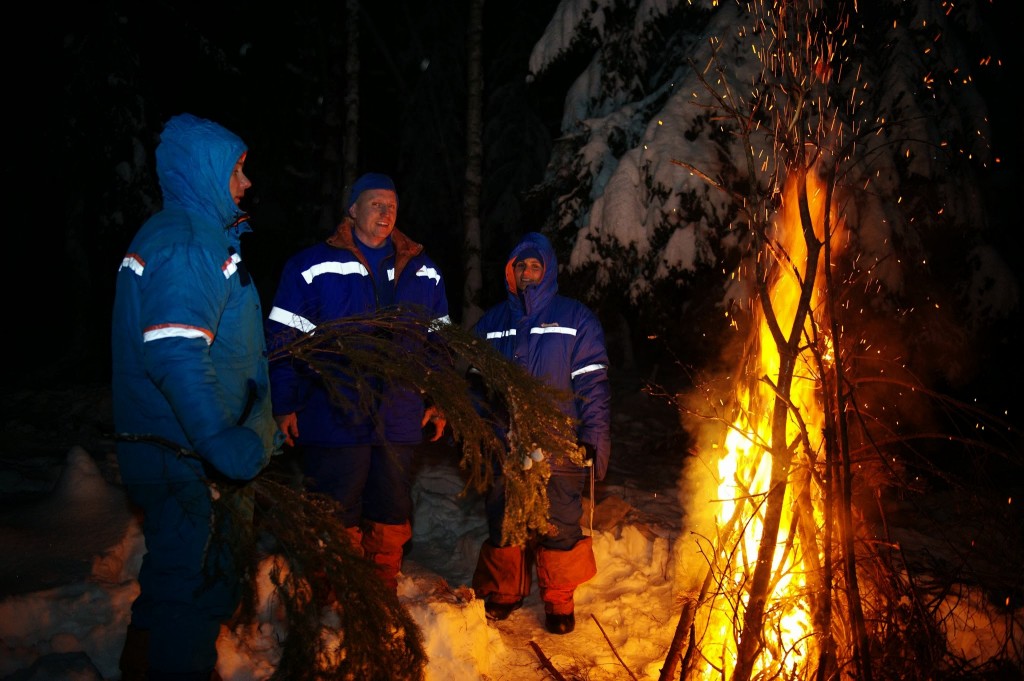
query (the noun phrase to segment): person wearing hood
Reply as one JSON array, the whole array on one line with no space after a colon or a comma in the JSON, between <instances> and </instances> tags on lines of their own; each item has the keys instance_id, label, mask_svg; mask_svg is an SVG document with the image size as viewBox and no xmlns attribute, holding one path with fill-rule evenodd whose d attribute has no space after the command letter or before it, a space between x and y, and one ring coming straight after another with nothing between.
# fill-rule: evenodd
<instances>
[{"instance_id":1,"label":"person wearing hood","mask_svg":"<svg viewBox=\"0 0 1024 681\"><path fill-rule=\"evenodd\" d=\"M220 678L216 672L218 634L239 603L239 574L227 538L253 507L241 484L259 474L283 439L273 420L260 298L241 256L240 236L251 229L239 203L251 183L243 171L248 148L238 136L214 122L183 113L167 120L156 150L156 167L164 205L137 231L118 269L112 320L112 396L120 476L130 500L141 508L146 549L139 575L139 586L120 663L124 681L206 681Z\"/></svg>"},{"instance_id":2,"label":"person wearing hood","mask_svg":"<svg viewBox=\"0 0 1024 681\"><path fill-rule=\"evenodd\" d=\"M567 458L551 460L551 475L547 486L550 532L537 534L531 541L531 552L523 545L502 545L502 526L506 505L504 475L497 469L485 499L489 536L482 544L472 582L475 593L484 600L488 619L503 620L520 607L531 589L531 557L535 561L539 592L545 608L545 626L550 633L563 634L574 631L574 589L597 574L591 536L585 536L581 527L584 486L590 474L600 481L606 475L610 454L610 388L608 378L608 360L603 330L597 317L582 303L557 294L557 261L549 240L540 233L527 233L512 250L505 267L506 300L488 310L474 326L474 334L487 341L506 358L558 390L576 397L562 409L577 422L577 440L586 449L589 466L579 467Z\"/></svg>"},{"instance_id":3,"label":"person wearing hood","mask_svg":"<svg viewBox=\"0 0 1024 681\"><path fill-rule=\"evenodd\" d=\"M356 384L339 371L330 384L300 363L283 356L271 362L275 418L288 439L287 444L298 448L308 489L338 501L339 515L355 549L372 562L385 587L396 591L405 545L411 537L413 459L416 446L422 442L424 426L433 426L432 441L440 438L447 424L443 414L428 404L413 386L387 384L370 410L340 408L330 391L342 391L352 406L365 403ZM396 228L399 201L393 179L381 173L367 173L358 178L350 189L346 215L330 237L295 254L285 264L266 326L269 347L280 347L329 323L390 309L430 317L424 321L432 325L450 323L444 280L438 267L420 245ZM409 352L429 352L427 347L415 347L415 341L400 338L395 340L409 344Z\"/></svg>"}]
</instances>

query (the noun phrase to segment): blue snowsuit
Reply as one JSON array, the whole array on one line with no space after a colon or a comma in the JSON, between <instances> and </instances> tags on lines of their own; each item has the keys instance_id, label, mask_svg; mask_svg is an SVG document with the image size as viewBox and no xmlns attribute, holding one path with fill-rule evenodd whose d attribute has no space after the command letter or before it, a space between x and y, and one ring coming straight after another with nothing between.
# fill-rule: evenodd
<instances>
[{"instance_id":1,"label":"blue snowsuit","mask_svg":"<svg viewBox=\"0 0 1024 681\"><path fill-rule=\"evenodd\" d=\"M594 452L593 473L598 481L605 477L610 456L610 389L608 379L608 361L603 331L598 319L583 303L557 294L557 260L549 240L540 233L528 233L513 249L505 265L507 300L488 310L474 326L474 333L487 341L505 357L558 390L576 397L560 407L565 413L578 421L577 438ZM596 569L590 537L584 537L580 524L582 513L582 489L590 469L569 462L553 463L547 490L550 504L549 521L556 531L551 535L536 536L538 581L547 614L571 614L575 587L594 576ZM501 545L501 529L505 508L505 480L498 470L485 502L490 536L482 547L473 585L478 594L499 603L512 603L530 593L530 567L522 547ZM516 260L526 251L537 252L545 269L541 282L518 292L513 270Z\"/></svg>"},{"instance_id":2,"label":"blue snowsuit","mask_svg":"<svg viewBox=\"0 0 1024 681\"><path fill-rule=\"evenodd\" d=\"M389 384L371 414L344 410L332 402L322 379L287 356L270 363L275 415L296 414L305 476L311 490L326 494L340 503L340 515L354 546L377 565L379 575L389 587L396 587L404 545L411 536L413 447L422 441L423 397L414 388ZM266 326L268 345L272 350L324 324L396 306L416 315L429 314L429 323L450 323L444 280L435 263L426 255L423 247L395 228L384 248L389 248L375 272L355 241L353 221L346 217L329 239L298 252L286 262ZM334 387L346 392L351 404L360 404L358 391L339 374ZM428 347L409 347L409 352L430 352Z\"/></svg>"},{"instance_id":3,"label":"blue snowsuit","mask_svg":"<svg viewBox=\"0 0 1024 681\"><path fill-rule=\"evenodd\" d=\"M243 481L254 478L268 462L280 435L272 418L260 299L240 254L240 235L250 228L233 200L229 183L236 164L248 149L241 139L216 123L183 113L168 120L155 153L164 206L136 233L118 270L112 322L112 390L115 428L119 434L144 437L140 442L119 438L117 449L120 474L129 497L143 509L146 549L139 577L140 593L132 607L132 627L149 633L148 655L151 680L162 674L184 674L183 678L208 678L216 663L216 643L220 626L236 609L239 591L231 554L224 542L210 544L213 523L233 523L231 518L214 518L210 482L214 476ZM198 454L198 458L180 455L156 439Z\"/></svg>"}]
</instances>

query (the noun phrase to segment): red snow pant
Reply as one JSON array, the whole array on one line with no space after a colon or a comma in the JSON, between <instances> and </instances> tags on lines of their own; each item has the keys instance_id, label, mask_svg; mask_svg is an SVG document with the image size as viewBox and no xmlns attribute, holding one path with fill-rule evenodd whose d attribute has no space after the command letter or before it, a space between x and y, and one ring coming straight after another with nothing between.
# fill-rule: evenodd
<instances>
[{"instance_id":1,"label":"red snow pant","mask_svg":"<svg viewBox=\"0 0 1024 681\"><path fill-rule=\"evenodd\" d=\"M568 614L574 612L574 602L573 597L576 587L592 578L596 573L596 565L591 536L581 538L570 550L560 550L538 547L535 556L538 585L546 614ZM486 539L482 545L472 583L478 597L486 598L495 603L513 603L528 595L531 587L530 551L520 546L496 547Z\"/></svg>"},{"instance_id":2,"label":"red snow pant","mask_svg":"<svg viewBox=\"0 0 1024 681\"><path fill-rule=\"evenodd\" d=\"M410 519L412 511L411 472L415 448L410 445L390 444L386 446L365 444L339 447L304 446L303 451L303 470L310 490L328 495L338 501L340 506L339 516L354 548L374 564L377 572L387 588L397 589L397 575L401 567L404 545L412 536Z\"/></svg>"},{"instance_id":3,"label":"red snow pant","mask_svg":"<svg viewBox=\"0 0 1024 681\"><path fill-rule=\"evenodd\" d=\"M397 576L401 567L405 543L411 539L412 533L410 522L399 524L387 524L372 522L367 522L364 526L362 536L362 547L365 557L373 563L377 574L388 588L393 591L397 591Z\"/></svg>"}]
</instances>

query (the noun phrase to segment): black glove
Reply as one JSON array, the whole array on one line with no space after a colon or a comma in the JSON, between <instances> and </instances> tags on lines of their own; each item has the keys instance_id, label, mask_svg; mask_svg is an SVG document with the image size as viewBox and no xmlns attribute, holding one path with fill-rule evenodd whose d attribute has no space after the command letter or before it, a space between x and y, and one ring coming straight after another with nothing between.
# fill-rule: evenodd
<instances>
[{"instance_id":1,"label":"black glove","mask_svg":"<svg viewBox=\"0 0 1024 681\"><path fill-rule=\"evenodd\" d=\"M596 449L594 445L586 442L581 442L577 444L584 449L584 465L589 467L593 466L596 460Z\"/></svg>"}]
</instances>

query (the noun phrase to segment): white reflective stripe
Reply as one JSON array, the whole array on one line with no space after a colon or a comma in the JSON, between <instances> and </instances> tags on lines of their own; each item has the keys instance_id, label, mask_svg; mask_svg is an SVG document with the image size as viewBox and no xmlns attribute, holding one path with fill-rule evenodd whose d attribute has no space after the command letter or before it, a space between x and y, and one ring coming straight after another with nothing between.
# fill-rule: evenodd
<instances>
[{"instance_id":1,"label":"white reflective stripe","mask_svg":"<svg viewBox=\"0 0 1024 681\"><path fill-rule=\"evenodd\" d=\"M129 269L137 275L141 277L145 268L145 264L141 257L131 252L124 257L118 271L122 269Z\"/></svg>"},{"instance_id":2,"label":"white reflective stripe","mask_svg":"<svg viewBox=\"0 0 1024 681\"><path fill-rule=\"evenodd\" d=\"M596 371L607 369L607 365L599 364L592 364L583 367L571 373L570 378L573 379L579 375L591 372Z\"/></svg>"},{"instance_id":3,"label":"white reflective stripe","mask_svg":"<svg viewBox=\"0 0 1024 681\"><path fill-rule=\"evenodd\" d=\"M516 335L516 329L507 329L509 330L502 331L488 332L485 337L487 339L495 339L507 337Z\"/></svg>"},{"instance_id":4,"label":"white reflective stripe","mask_svg":"<svg viewBox=\"0 0 1024 681\"><path fill-rule=\"evenodd\" d=\"M330 261L317 264L303 271L301 275L307 283L311 283L314 278L322 274L338 274L342 275L357 274L364 276L368 276L368 272L364 266L360 263L355 261L342 263L337 261Z\"/></svg>"},{"instance_id":5,"label":"white reflective stripe","mask_svg":"<svg viewBox=\"0 0 1024 681\"><path fill-rule=\"evenodd\" d=\"M395 278L395 269L390 267L387 271L388 280L393 282Z\"/></svg>"},{"instance_id":6,"label":"white reflective stripe","mask_svg":"<svg viewBox=\"0 0 1024 681\"><path fill-rule=\"evenodd\" d=\"M269 319L280 323L289 327L294 328L305 333L311 333L317 326L304 317L275 306L271 310L268 316Z\"/></svg>"},{"instance_id":7,"label":"white reflective stripe","mask_svg":"<svg viewBox=\"0 0 1024 681\"><path fill-rule=\"evenodd\" d=\"M237 272L237 263L241 262L241 257L239 253L235 253L230 255L228 259L222 264L222 271L226 279L228 279Z\"/></svg>"},{"instance_id":8,"label":"white reflective stripe","mask_svg":"<svg viewBox=\"0 0 1024 681\"><path fill-rule=\"evenodd\" d=\"M540 334L555 333L575 336L577 333L577 329L568 327L556 326L547 327L543 326L541 327L533 327L530 331L531 334Z\"/></svg>"},{"instance_id":9,"label":"white reflective stripe","mask_svg":"<svg viewBox=\"0 0 1024 681\"><path fill-rule=\"evenodd\" d=\"M214 337L213 333L205 329L193 326L173 324L164 324L151 327L144 330L143 337L143 342L148 342L165 338L204 338L208 345L212 344Z\"/></svg>"},{"instance_id":10,"label":"white reflective stripe","mask_svg":"<svg viewBox=\"0 0 1024 681\"><path fill-rule=\"evenodd\" d=\"M420 277L426 277L434 280L436 285L440 283L440 274L436 269L428 267L424 265L417 271L415 276Z\"/></svg>"}]
</instances>

